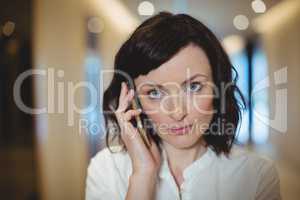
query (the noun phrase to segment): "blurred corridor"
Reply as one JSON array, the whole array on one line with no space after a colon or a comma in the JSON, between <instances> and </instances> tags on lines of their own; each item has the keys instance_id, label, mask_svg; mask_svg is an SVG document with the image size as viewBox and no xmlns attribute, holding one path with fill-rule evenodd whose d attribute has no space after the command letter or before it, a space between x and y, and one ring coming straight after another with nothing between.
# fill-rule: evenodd
<instances>
[{"instance_id":1,"label":"blurred corridor","mask_svg":"<svg viewBox=\"0 0 300 200\"><path fill-rule=\"evenodd\" d=\"M112 70L114 57L121 44L139 24L150 16L163 10L179 13L188 13L205 24L215 33L227 52L239 75L238 84L250 106L243 112L243 119L237 141L241 145L251 150L270 157L276 161L281 181L281 191L284 200L298 200L300 195L300 125L299 121L300 115L300 1L296 0L167 0L155 1L121 0L22 0L2 0L0 8L0 126L0 199L50 199L84 199L86 168L90 158L98 151L104 147L103 117L101 113L101 101L103 92L110 82L111 77L103 74L104 70ZM92 102L96 102L92 110L82 113ZM96 90L97 95L93 97L90 87Z\"/></svg>"}]
</instances>

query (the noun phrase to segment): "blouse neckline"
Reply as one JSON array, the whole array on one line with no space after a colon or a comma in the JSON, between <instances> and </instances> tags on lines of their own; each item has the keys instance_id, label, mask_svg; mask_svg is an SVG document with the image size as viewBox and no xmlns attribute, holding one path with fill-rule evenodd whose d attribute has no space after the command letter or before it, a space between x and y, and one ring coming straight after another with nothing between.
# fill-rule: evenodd
<instances>
[{"instance_id":1,"label":"blouse neckline","mask_svg":"<svg viewBox=\"0 0 300 200\"><path fill-rule=\"evenodd\" d=\"M209 147L207 147L206 152L201 155L199 155L197 159L184 169L183 174L184 181L185 180L187 180L196 175L194 174L204 169L205 169L212 161L215 156L216 156L213 150ZM163 178L167 176L171 175L169 165L167 159L167 155L166 151L163 146L164 145L161 145L162 153L162 161L160 170L159 175L160 178Z\"/></svg>"}]
</instances>

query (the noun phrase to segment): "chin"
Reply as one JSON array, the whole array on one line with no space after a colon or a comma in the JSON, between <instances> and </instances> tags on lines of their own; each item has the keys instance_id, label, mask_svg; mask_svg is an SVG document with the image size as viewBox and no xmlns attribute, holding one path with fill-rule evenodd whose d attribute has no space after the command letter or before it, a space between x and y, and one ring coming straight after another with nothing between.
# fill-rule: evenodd
<instances>
[{"instance_id":1,"label":"chin","mask_svg":"<svg viewBox=\"0 0 300 200\"><path fill-rule=\"evenodd\" d=\"M202 137L199 135L195 135L187 134L185 135L167 135L161 136L161 139L165 142L177 149L185 149L190 148L197 144L201 139Z\"/></svg>"}]
</instances>

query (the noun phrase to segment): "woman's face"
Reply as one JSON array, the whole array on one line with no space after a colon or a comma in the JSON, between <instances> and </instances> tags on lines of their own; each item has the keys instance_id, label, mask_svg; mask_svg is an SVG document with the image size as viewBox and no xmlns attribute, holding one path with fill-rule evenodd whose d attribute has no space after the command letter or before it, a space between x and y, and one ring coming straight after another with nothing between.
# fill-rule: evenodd
<instances>
[{"instance_id":1,"label":"woman's face","mask_svg":"<svg viewBox=\"0 0 300 200\"><path fill-rule=\"evenodd\" d=\"M136 85L139 98L142 105L143 111L148 116L164 144L165 142L176 148L188 148L200 141L202 135L208 127L211 121L213 114L213 83L210 63L204 51L196 45L190 44L184 48L168 61L164 63L156 69L151 71L146 75L139 75L134 81ZM187 126L189 128L181 128Z\"/></svg>"}]
</instances>

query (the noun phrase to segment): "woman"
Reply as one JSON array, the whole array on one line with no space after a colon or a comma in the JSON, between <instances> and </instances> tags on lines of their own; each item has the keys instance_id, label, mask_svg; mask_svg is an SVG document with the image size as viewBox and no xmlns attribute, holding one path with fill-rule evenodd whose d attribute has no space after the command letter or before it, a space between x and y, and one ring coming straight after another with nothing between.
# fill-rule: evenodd
<instances>
[{"instance_id":1,"label":"woman","mask_svg":"<svg viewBox=\"0 0 300 200\"><path fill-rule=\"evenodd\" d=\"M216 199L225 200L263 200L280 199L278 175L274 163L270 160L242 150L234 145L238 123L240 119L240 107L237 98L239 92L232 74L233 68L226 54L217 39L211 31L199 21L185 14L174 15L168 12L161 12L142 23L122 46L115 58L115 72L111 83L104 95L103 109L108 132L106 141L108 147L101 151L92 159L88 169L88 173L86 185L86 199L121 200L121 199L132 200L140 199L147 200L201 199L212 200ZM149 147L138 131L135 120L136 116L140 116L150 141ZM130 105L136 96L141 109L133 109ZM116 140L118 145L112 145Z\"/></svg>"}]
</instances>

